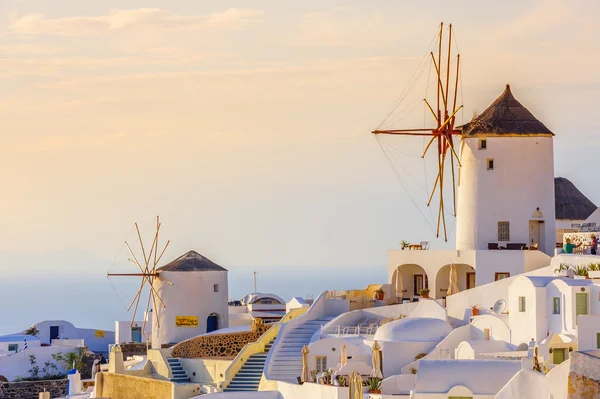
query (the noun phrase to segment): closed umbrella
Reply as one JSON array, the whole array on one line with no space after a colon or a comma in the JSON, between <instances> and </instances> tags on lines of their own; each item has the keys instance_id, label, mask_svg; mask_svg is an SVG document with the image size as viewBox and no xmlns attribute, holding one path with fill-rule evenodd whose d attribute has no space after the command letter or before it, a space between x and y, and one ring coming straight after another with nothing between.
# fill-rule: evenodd
<instances>
[{"instance_id":1,"label":"closed umbrella","mask_svg":"<svg viewBox=\"0 0 600 399\"><path fill-rule=\"evenodd\" d=\"M311 378L309 366L309 361L308 356L310 352L307 346L308 345L304 345L301 352L302 354L302 370L301 381L304 382L311 382Z\"/></svg>"},{"instance_id":2,"label":"closed umbrella","mask_svg":"<svg viewBox=\"0 0 600 399\"><path fill-rule=\"evenodd\" d=\"M347 363L347 355L346 346L344 345L342 345L340 349L340 363L341 367L345 366Z\"/></svg>"},{"instance_id":3,"label":"closed umbrella","mask_svg":"<svg viewBox=\"0 0 600 399\"><path fill-rule=\"evenodd\" d=\"M355 371L352 371L349 377L349 399L363 399L363 395L362 380L361 376Z\"/></svg>"},{"instance_id":4,"label":"closed umbrella","mask_svg":"<svg viewBox=\"0 0 600 399\"><path fill-rule=\"evenodd\" d=\"M400 268L398 268L396 272L396 280L395 284L396 292L396 298L397 296L399 302L401 302L403 295L404 288L403 285L403 277Z\"/></svg>"},{"instance_id":5,"label":"closed umbrella","mask_svg":"<svg viewBox=\"0 0 600 399\"><path fill-rule=\"evenodd\" d=\"M449 284L448 290L447 293L448 296L459 293L458 285L458 281L456 267L453 263L450 267Z\"/></svg>"},{"instance_id":6,"label":"closed umbrella","mask_svg":"<svg viewBox=\"0 0 600 399\"><path fill-rule=\"evenodd\" d=\"M381 368L381 347L379 343L375 341L372 347L372 371L369 377L374 377L378 378L383 379L383 376Z\"/></svg>"}]
</instances>

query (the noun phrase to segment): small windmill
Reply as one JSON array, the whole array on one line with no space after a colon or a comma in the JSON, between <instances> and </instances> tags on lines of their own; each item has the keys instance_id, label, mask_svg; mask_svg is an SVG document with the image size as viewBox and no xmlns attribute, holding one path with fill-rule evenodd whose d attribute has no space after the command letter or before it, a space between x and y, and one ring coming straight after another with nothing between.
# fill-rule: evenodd
<instances>
[{"instance_id":1,"label":"small windmill","mask_svg":"<svg viewBox=\"0 0 600 399\"><path fill-rule=\"evenodd\" d=\"M127 260L139 267L140 273L108 273L107 277L141 277L141 284L136 294L127 309L128 312L135 304L132 317L131 326L133 326L140 301L142 298L142 291L147 283L149 289L146 310L147 315L152 299L153 309L157 310L159 303L163 308L167 307L154 286L154 279L158 279L172 285L172 283L159 276L159 273L156 272L156 268L169 244L171 241L167 241L159 255L158 249L159 245L159 233L161 226L158 215L156 218L156 229L151 247L148 253L146 253L144 245L138 224L136 222L135 226L140 245L143 262L139 261L127 240L125 243L131 257ZM146 322L146 318L144 318L142 332L145 332ZM156 318L157 328L160 327L158 323L158 318Z\"/></svg>"},{"instance_id":2,"label":"small windmill","mask_svg":"<svg viewBox=\"0 0 600 399\"><path fill-rule=\"evenodd\" d=\"M455 162L461 167L459 157L455 150L454 135L461 135L461 130L455 129L455 117L457 113L463 106L457 106L457 102L460 62L460 53L456 57L456 78L453 85L453 95L451 104L450 84L452 25L449 26L448 43L445 75L442 70L442 61L443 24L441 22L439 32L437 55L432 51L430 55L435 72L437 83L437 111L432 107L425 97L423 101L433 116L437 126L428 128L416 129L407 129L375 130L371 133L378 135L399 135L431 137L423 152L422 159L426 155L435 140L437 144L437 176L427 204L429 207L435 194L439 190L439 205L437 219L436 237L440 237L440 230L443 225L443 237L447 242L447 232L444 205L444 189L446 164L450 163L452 183L453 214L456 215L456 199Z\"/></svg>"}]
</instances>

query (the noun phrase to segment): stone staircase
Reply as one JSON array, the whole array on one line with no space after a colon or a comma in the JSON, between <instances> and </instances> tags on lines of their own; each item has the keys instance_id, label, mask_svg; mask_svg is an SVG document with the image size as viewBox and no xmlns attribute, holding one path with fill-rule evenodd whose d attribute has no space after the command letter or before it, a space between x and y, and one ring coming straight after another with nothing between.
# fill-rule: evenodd
<instances>
[{"instance_id":1,"label":"stone staircase","mask_svg":"<svg viewBox=\"0 0 600 399\"><path fill-rule=\"evenodd\" d=\"M229 384L224 390L224 392L249 391L257 391L263 374L266 359L275 339L274 339L265 346L265 351L250 356Z\"/></svg>"},{"instance_id":2,"label":"stone staircase","mask_svg":"<svg viewBox=\"0 0 600 399\"><path fill-rule=\"evenodd\" d=\"M172 377L170 381L178 383L189 383L190 379L185 371L178 358L174 358L168 357L167 360L169 366L172 372Z\"/></svg>"},{"instance_id":3,"label":"stone staircase","mask_svg":"<svg viewBox=\"0 0 600 399\"><path fill-rule=\"evenodd\" d=\"M334 318L332 316L309 321L294 328L285 335L278 344L279 348L275 357L271 358L272 366L270 376L271 379L293 383L297 383L297 377L301 377L302 367L302 358L301 351L304 345L308 345L314 333L320 330L321 326L326 324Z\"/></svg>"}]
</instances>

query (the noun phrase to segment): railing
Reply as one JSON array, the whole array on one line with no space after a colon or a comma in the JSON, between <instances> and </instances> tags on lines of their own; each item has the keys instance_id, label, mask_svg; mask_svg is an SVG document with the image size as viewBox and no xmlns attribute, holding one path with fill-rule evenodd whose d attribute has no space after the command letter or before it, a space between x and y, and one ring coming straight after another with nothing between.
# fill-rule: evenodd
<instances>
[{"instance_id":1,"label":"railing","mask_svg":"<svg viewBox=\"0 0 600 399\"><path fill-rule=\"evenodd\" d=\"M308 311L308 308L298 308L292 310L282 317L281 321L273 325L270 329L263 333L257 341L245 345L235 358L227 369L224 374L224 380L221 384L221 388L224 389L229 385L235 376L241 369L250 356L259 353L264 352L266 345L270 342L277 336L282 324L289 322L291 320L304 314Z\"/></svg>"}]
</instances>

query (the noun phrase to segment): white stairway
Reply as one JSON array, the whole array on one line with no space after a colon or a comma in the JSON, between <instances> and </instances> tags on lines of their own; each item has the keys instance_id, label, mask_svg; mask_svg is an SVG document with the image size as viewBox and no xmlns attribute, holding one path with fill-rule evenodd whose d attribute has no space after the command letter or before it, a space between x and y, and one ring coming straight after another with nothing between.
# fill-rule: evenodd
<instances>
[{"instance_id":1,"label":"white stairway","mask_svg":"<svg viewBox=\"0 0 600 399\"><path fill-rule=\"evenodd\" d=\"M302 358L301 351L304 345L309 344L310 340L316 331L320 330L321 326L326 324L333 319L332 316L309 321L294 328L287 333L277 344L277 351L271 361L271 370L270 379L293 383L297 383L297 377L301 377L302 367Z\"/></svg>"}]
</instances>

